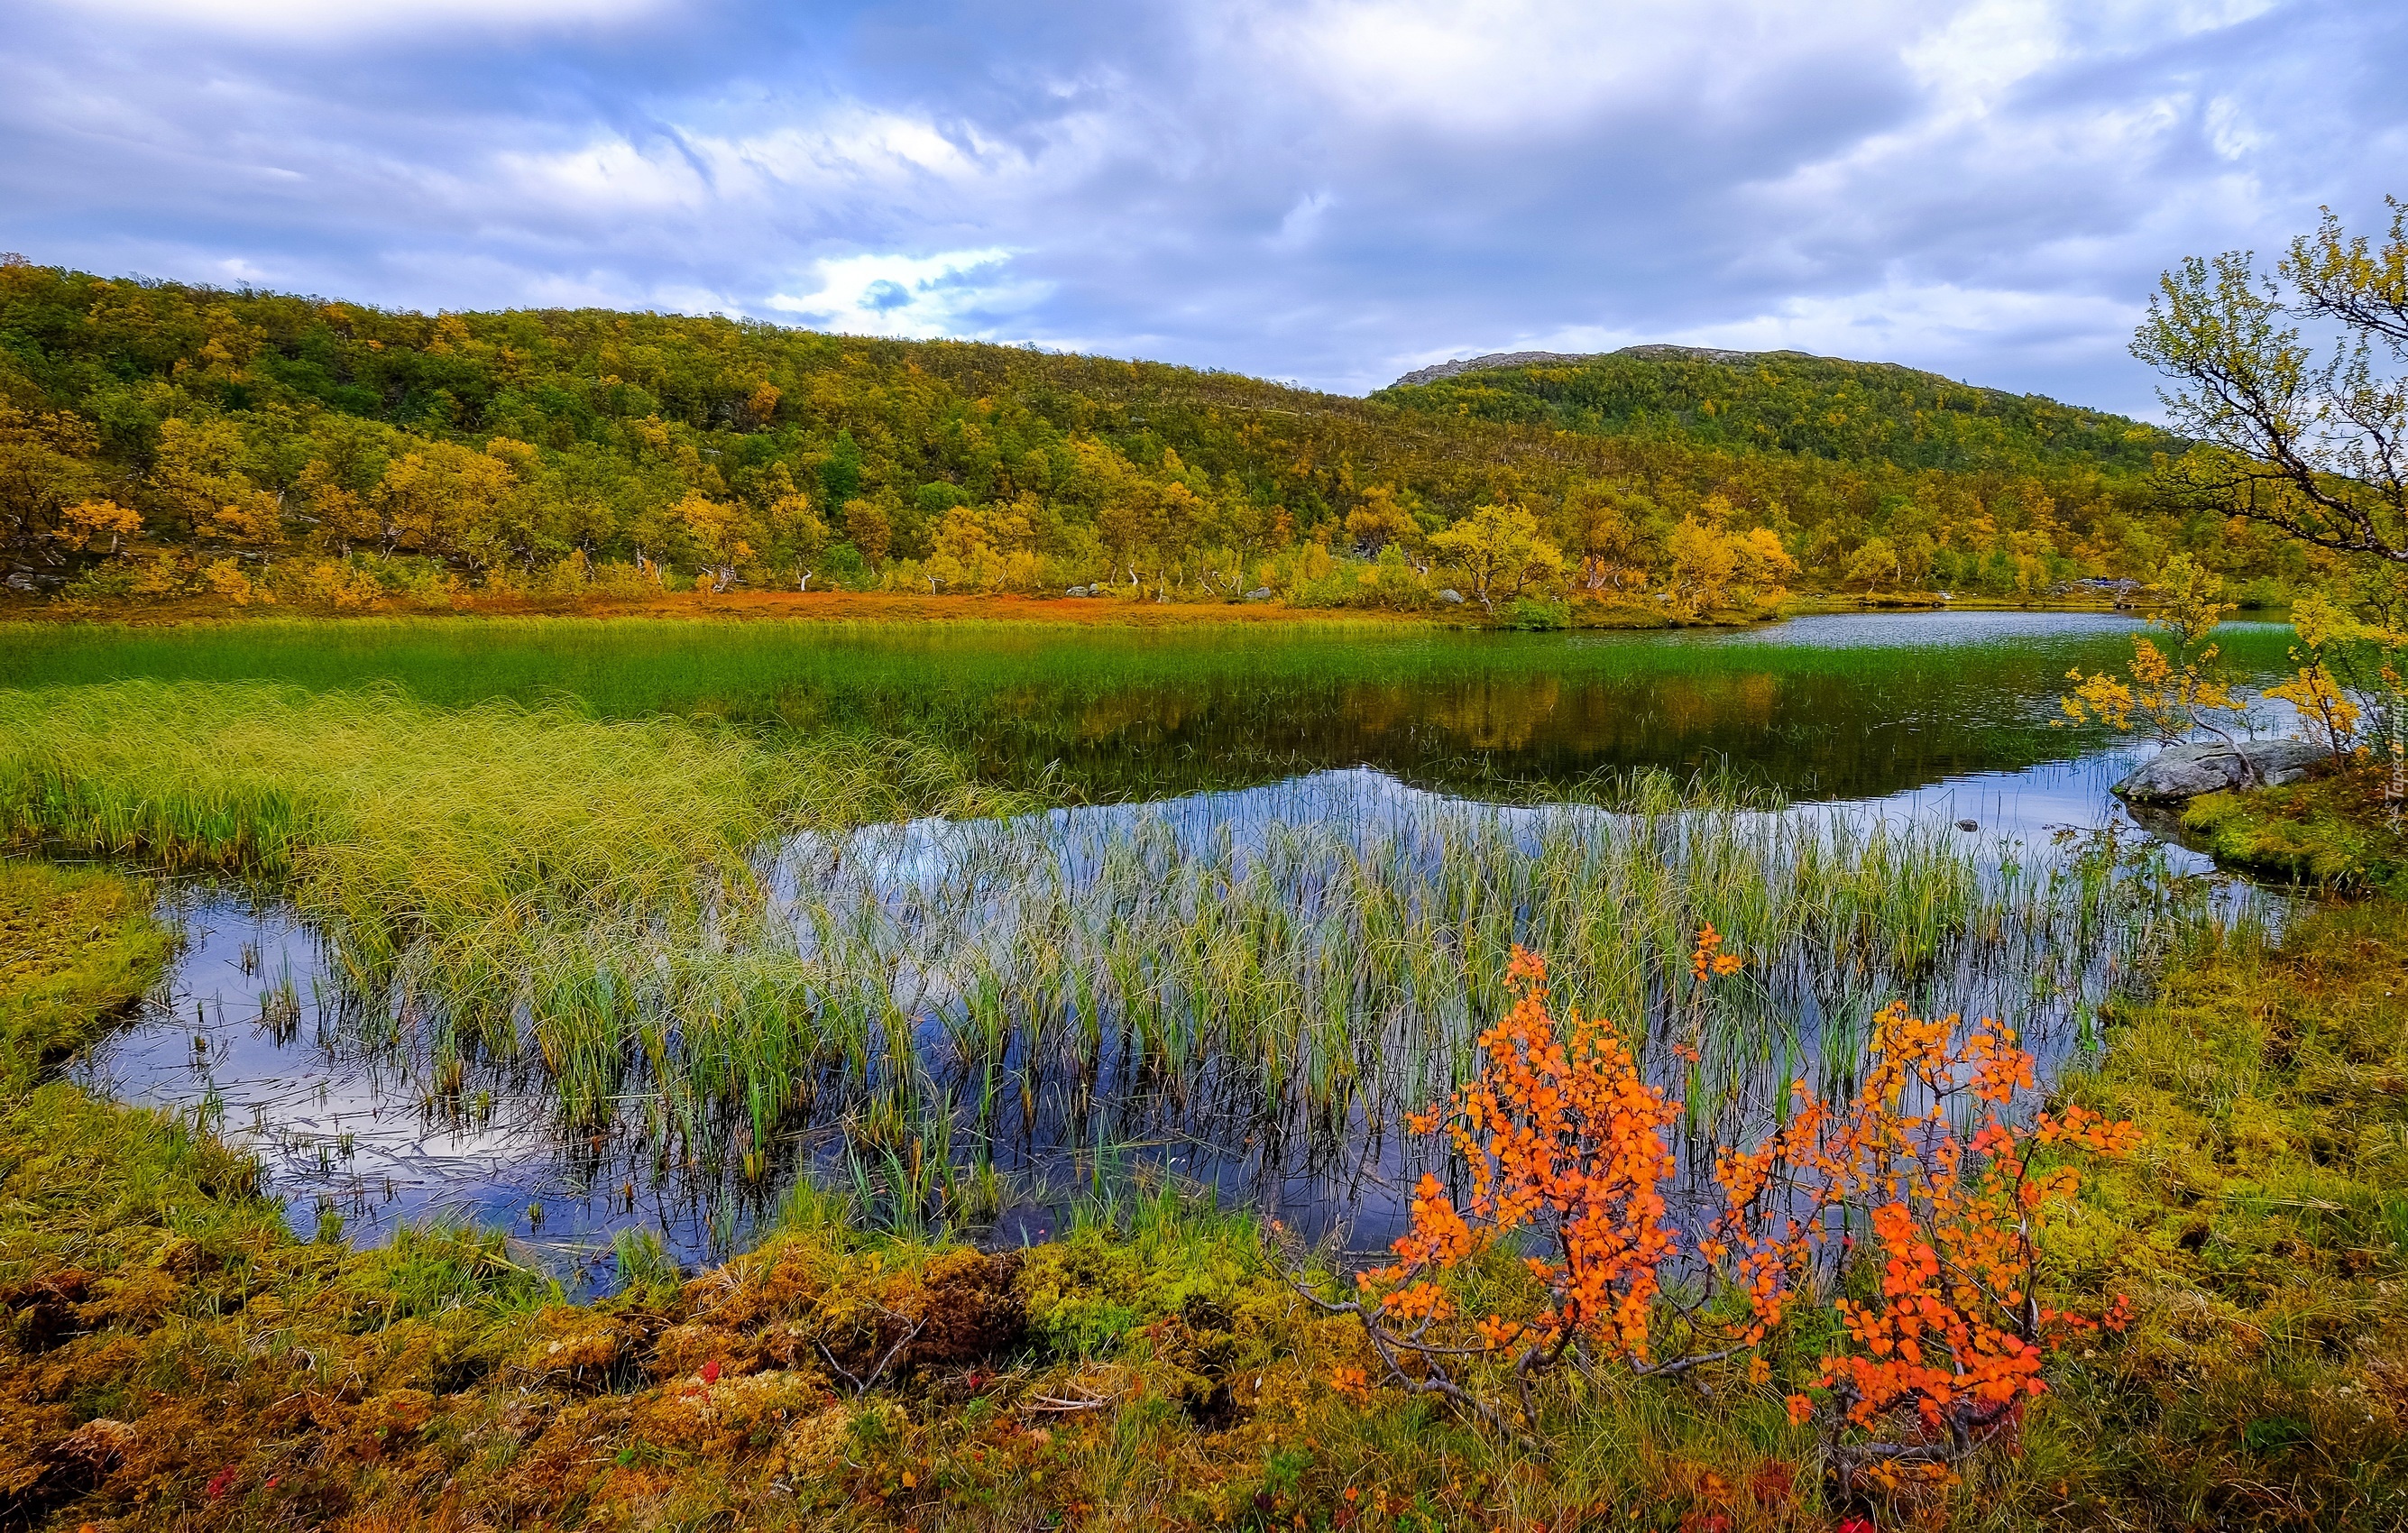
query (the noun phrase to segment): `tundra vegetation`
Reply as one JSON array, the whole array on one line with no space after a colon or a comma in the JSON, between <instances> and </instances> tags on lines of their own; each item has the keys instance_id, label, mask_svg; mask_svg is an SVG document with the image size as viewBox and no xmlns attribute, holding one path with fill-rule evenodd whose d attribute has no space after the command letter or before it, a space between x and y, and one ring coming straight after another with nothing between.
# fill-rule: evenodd
<instances>
[{"instance_id":1,"label":"tundra vegetation","mask_svg":"<svg viewBox=\"0 0 2408 1533\"><path fill-rule=\"evenodd\" d=\"M2142 580L2183 552L2265 603L2281 601L2317 572L2310 548L2203 500L2170 509L2149 476L2187 443L2140 423L1891 367L1784 354L1618 354L1569 367L1486 370L1350 400L1222 374L982 345L840 338L731 321L581 311L418 315L319 299L103 278L9 259L0 266L0 552L12 585L101 613L682 605L782 592L919 595L1082 593L1092 613L1256 598L1290 609L1442 610L1511 625L1654 624L1770 612L1791 590L2047 600L2078 581Z\"/></svg>"},{"instance_id":2,"label":"tundra vegetation","mask_svg":"<svg viewBox=\"0 0 2408 1533\"><path fill-rule=\"evenodd\" d=\"M612 644L585 628L258 623L164 634L12 630L0 745L0 1526L1658 1528L2399 1526L2408 1515L2408 922L2402 922L2402 566L2382 466L2344 438L2392 432L2363 351L2309 369L2260 285L2231 263L2174 274L2141 345L2178 378L2193 447L2100 418L1845 366L1624 357L1567 379L1484 372L1313 407L1246 381L987 349L839 341L707 322L580 315L417 317L5 268L11 556L73 601L346 606L501 600L527 585L839 580L1008 587L1035 575L1169 601L1265 582L1292 603L1445 579L1507 622L1617 567L1657 614L1709 615L1743 584L1832 568L1806 528L1886 528L1843 550L1849 567L1996 556L2153 571L2155 627L2064 678L2065 739L2245 732L2282 711L2325 751L2301 781L2194 801L2183 831L2300 889L2272 914L2111 835L1985 863L1955 828L1874 822L1654 760L1577 781L1267 815L1242 845L1051 743L1115 728L1105 688L1007 750L994 729L1033 678L992 654L941 701L835 645L853 687L688 681L697 652L760 655L781 640L662 624L583 698L543 658ZM752 1247L698 1270L624 1230L608 1295L579 1302L509 1233L434 1225L355 1248L333 1219L307 1232L208 1119L100 1100L59 1067L140 1010L176 951L153 889L205 878L289 903L324 939L354 1042L402 1057L430 1123L462 1121L507 1081L538 1082L555 1127L746 1187L766 1214ZM1154 1129L1297 1145L1303 1163L1368 1138L1412 1189L1386 1251L1365 1261L1307 1220L1228 1207L1157 1166L1085 1182L1057 1239L979 1243L1029 1141L1095 1133L1127 1085ZM2305 311L2390 337L2404 236L2376 251L2329 227L2281 268ZM1700 647L1654 675L1675 737L1727 691L1745 728L1799 740L1725 654ZM2235 585L2273 579L2300 597L2271 685L2236 671ZM1575 505L1661 534L1627 565L1563 531ZM1862 657L1794 664L1800 687L1905 674ZM1132 652L1174 694L1197 664L1177 646ZM2290 379L2216 417L2215 379ZM841 1130L809 1155L789 1130L817 1113ZM2043 760L2049 728L2024 718L2009 753Z\"/></svg>"}]
</instances>

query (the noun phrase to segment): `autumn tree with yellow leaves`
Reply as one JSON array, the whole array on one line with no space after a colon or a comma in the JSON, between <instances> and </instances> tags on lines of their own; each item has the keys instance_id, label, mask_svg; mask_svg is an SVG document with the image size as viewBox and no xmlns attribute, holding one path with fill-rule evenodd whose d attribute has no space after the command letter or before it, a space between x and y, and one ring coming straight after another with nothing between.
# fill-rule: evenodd
<instances>
[{"instance_id":1,"label":"autumn tree with yellow leaves","mask_svg":"<svg viewBox=\"0 0 2408 1533\"><path fill-rule=\"evenodd\" d=\"M2167 566L2148 622L2172 638L2172 653L2147 635L2134 635L2134 657L2123 673L2068 671L2074 689L2059 700L2062 712L2074 724L2100 724L2172 744L2204 733L2229 745L2248 722L2248 704L2218 666L2220 651L2208 638L2232 609L2221 579L2185 556L2176 556Z\"/></svg>"},{"instance_id":2,"label":"autumn tree with yellow leaves","mask_svg":"<svg viewBox=\"0 0 2408 1533\"><path fill-rule=\"evenodd\" d=\"M1428 546L1440 559L1462 570L1472 595L1493 613L1498 601L1510 601L1561 578L1566 566L1561 550L1542 535L1531 511L1517 506L1492 504L1477 508L1470 516L1429 537Z\"/></svg>"}]
</instances>

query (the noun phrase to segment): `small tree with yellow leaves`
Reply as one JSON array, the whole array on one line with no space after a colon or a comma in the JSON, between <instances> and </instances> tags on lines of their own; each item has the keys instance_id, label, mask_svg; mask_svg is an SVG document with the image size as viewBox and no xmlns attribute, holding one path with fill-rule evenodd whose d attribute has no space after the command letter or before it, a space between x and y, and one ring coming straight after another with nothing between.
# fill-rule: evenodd
<instances>
[{"instance_id":1,"label":"small tree with yellow leaves","mask_svg":"<svg viewBox=\"0 0 2408 1533\"><path fill-rule=\"evenodd\" d=\"M2226 600L2222 578L2198 566L2186 553L2169 561L2149 623L2173 637L2172 655L2146 635L2134 635L2134 657L2126 674L2067 672L2075 688L2060 699L2061 711L2074 724L2099 723L2172 744L2204 732L2229 746L2248 723L2248 705L2221 673L2219 647L2207 639L2235 605Z\"/></svg>"},{"instance_id":2,"label":"small tree with yellow leaves","mask_svg":"<svg viewBox=\"0 0 2408 1533\"><path fill-rule=\"evenodd\" d=\"M117 557L128 540L142 534L142 520L136 512L108 499L90 499L69 506L60 515L60 524L52 536L75 552L93 551L110 558Z\"/></svg>"}]
</instances>

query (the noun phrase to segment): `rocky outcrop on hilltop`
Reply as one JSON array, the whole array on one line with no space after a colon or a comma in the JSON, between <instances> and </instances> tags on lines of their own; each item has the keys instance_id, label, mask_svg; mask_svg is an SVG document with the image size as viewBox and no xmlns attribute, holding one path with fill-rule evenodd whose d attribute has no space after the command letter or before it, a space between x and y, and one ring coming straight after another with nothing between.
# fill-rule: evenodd
<instances>
[{"instance_id":1,"label":"rocky outcrop on hilltop","mask_svg":"<svg viewBox=\"0 0 2408 1533\"><path fill-rule=\"evenodd\" d=\"M1467 372L1526 366L1577 365L1592 361L1600 354L1575 354L1537 351L1519 351L1484 354L1471 359L1453 360L1414 370L1402 375L1393 386L1424 384Z\"/></svg>"},{"instance_id":2,"label":"rocky outcrop on hilltop","mask_svg":"<svg viewBox=\"0 0 2408 1533\"><path fill-rule=\"evenodd\" d=\"M1729 365L1749 363L1765 356L1795 356L1806 354L1793 351L1760 352L1656 343L1629 346L1613 352L1572 354L1540 351L1494 352L1465 360L1453 360L1412 371L1399 378L1393 386L1423 384L1469 372L1533 366L1577 365L1591 363L1614 354L1658 360L1694 360Z\"/></svg>"}]
</instances>

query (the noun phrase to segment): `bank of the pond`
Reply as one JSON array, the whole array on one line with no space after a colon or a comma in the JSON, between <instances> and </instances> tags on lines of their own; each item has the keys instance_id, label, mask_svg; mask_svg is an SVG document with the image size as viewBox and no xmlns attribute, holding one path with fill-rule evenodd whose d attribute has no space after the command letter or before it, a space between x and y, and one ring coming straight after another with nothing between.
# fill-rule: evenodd
<instances>
[{"instance_id":1,"label":"bank of the pond","mask_svg":"<svg viewBox=\"0 0 2408 1533\"><path fill-rule=\"evenodd\" d=\"M370 1252L297 1240L256 1190L253 1168L183 1122L99 1103L57 1079L9 1093L0 1137L0 1525L33 1527L1827 1527L1808 1436L1785 1426L1781 1381L1611 1382L1549 1417L1544 1451L1501 1447L1390 1391L1357 1399L1330 1387L1330 1368L1362 1362L1345 1325L1308 1318L1271 1268L1256 1226L1157 1198L1095 1214L1073 1238L1003 1258L858 1233L830 1203L798 1198L781 1232L751 1256L682 1282L633 1249L629 1290L602 1305L570 1307L498 1237L431 1230ZM2134 1329L2066 1358L2020 1440L1917 1513L1928 1527L2397 1527L2408 1511L2408 921L2396 902L2321 908L2273 941L2241 934L2201 942L2169 967L2158 997L2117 1010L2100 1061L2063 1094L2142 1123L2149 1140L2128 1168L2094 1176L2066 1229L2053 1284L2075 1299L2130 1294ZM158 962L163 938L118 880L18 865L0 882L0 924L13 943L0 997L13 1081L30 1082L34 1057L93 1033Z\"/></svg>"},{"instance_id":2,"label":"bank of the pond","mask_svg":"<svg viewBox=\"0 0 2408 1533\"><path fill-rule=\"evenodd\" d=\"M2360 764L2321 766L2301 781L2257 792L2207 794L2192 801L2178 813L2181 831L2202 846L2220 864L2263 879L2352 892L2372 890L2408 896L2408 797L2389 763L2378 756Z\"/></svg>"},{"instance_id":3,"label":"bank of the pond","mask_svg":"<svg viewBox=\"0 0 2408 1533\"><path fill-rule=\"evenodd\" d=\"M2075 1365L2050 1414L2052 1432L2078 1450L2069 1494L2103 1526L2387 1528L2408 1526L2408 904L2381 896L2328 904L2297 919L2278 943L2243 939L2209 944L2170 967L2156 999L2118 1010L2102 1065L2066 1094L2142 1125L2149 1138L2139 1159L2093 1180L2074 1248L2083 1287L2129 1283L2143 1319L2128 1341Z\"/></svg>"},{"instance_id":4,"label":"bank of the pond","mask_svg":"<svg viewBox=\"0 0 2408 1533\"><path fill-rule=\"evenodd\" d=\"M319 621L340 622L404 614L465 620L522 617L574 617L614 620L686 619L722 622L870 623L945 625L995 623L1104 628L1329 627L1517 628L1637 630L1727 627L1776 622L1794 609L1786 601L1737 609L1677 615L1659 604L1594 600L1506 602L1494 613L1475 601L1424 598L1408 605L1297 606L1283 599L1192 599L1160 601L1122 592L1088 596L853 591L713 590L703 588L638 596L601 595L552 596L463 591L451 600L382 599L350 610L325 607L300 609ZM95 623L144 627L248 622L282 615L278 606L194 595L150 603L91 603L11 595L0 595L0 617L31 623Z\"/></svg>"}]
</instances>

